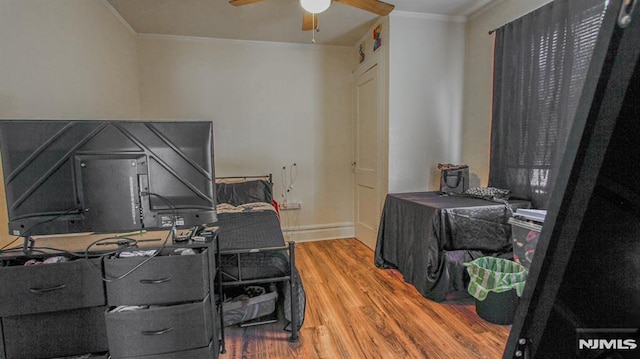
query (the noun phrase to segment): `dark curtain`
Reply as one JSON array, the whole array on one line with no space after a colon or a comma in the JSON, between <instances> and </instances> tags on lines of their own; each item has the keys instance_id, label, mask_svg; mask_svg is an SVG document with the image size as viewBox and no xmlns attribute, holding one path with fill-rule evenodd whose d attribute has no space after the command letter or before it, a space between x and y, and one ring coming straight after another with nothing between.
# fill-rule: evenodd
<instances>
[{"instance_id":1,"label":"dark curtain","mask_svg":"<svg viewBox=\"0 0 640 359\"><path fill-rule=\"evenodd\" d=\"M494 89L489 186L511 190L511 197L531 200L535 208L546 208L549 194L559 167L583 85L606 5L605 0L557 0L496 30L494 65Z\"/></svg>"}]
</instances>

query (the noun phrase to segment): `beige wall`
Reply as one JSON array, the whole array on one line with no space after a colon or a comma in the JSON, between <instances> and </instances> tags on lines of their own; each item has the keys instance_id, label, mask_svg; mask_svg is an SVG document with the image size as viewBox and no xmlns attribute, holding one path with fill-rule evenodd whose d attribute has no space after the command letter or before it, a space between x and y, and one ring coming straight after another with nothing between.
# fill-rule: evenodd
<instances>
[{"instance_id":1,"label":"beige wall","mask_svg":"<svg viewBox=\"0 0 640 359\"><path fill-rule=\"evenodd\" d=\"M439 185L437 163L458 163L460 158L464 61L464 18L398 12L390 16L389 70L389 193L403 192L437 190Z\"/></svg>"},{"instance_id":2,"label":"beige wall","mask_svg":"<svg viewBox=\"0 0 640 359\"><path fill-rule=\"evenodd\" d=\"M356 56L361 43L365 43L365 62L358 65L357 70L363 72L377 62L383 66L381 70L386 86L385 103L385 142L386 184L385 193L436 190L438 185L437 163L448 162L458 163L461 155L461 141L464 53L464 18L460 17L400 12L393 12L387 20L381 19L383 48L373 53L373 26L354 47Z\"/></svg>"},{"instance_id":3,"label":"beige wall","mask_svg":"<svg viewBox=\"0 0 640 359\"><path fill-rule=\"evenodd\" d=\"M135 36L122 25L100 0L1 0L0 8L0 118L135 118L140 115L137 79L137 53Z\"/></svg>"},{"instance_id":4,"label":"beige wall","mask_svg":"<svg viewBox=\"0 0 640 359\"><path fill-rule=\"evenodd\" d=\"M550 0L496 0L476 12L468 19L466 29L465 80L463 123L462 162L470 166L471 172L476 174L480 180L479 185L486 186L489 172L490 132L492 104L492 84L494 37L487 32L514 20L546 4Z\"/></svg>"},{"instance_id":5,"label":"beige wall","mask_svg":"<svg viewBox=\"0 0 640 359\"><path fill-rule=\"evenodd\" d=\"M281 201L283 179L282 168L297 165L297 176L288 199L302 201L302 209L285 211L282 216L285 233L292 239L299 240L353 236L352 144L353 133L351 72L354 62L352 49L290 44L160 36L140 36L139 45L141 105L143 117L147 119L211 119L214 124L216 176L248 175L273 173L275 199Z\"/></svg>"},{"instance_id":6,"label":"beige wall","mask_svg":"<svg viewBox=\"0 0 640 359\"><path fill-rule=\"evenodd\" d=\"M0 118L16 119L25 118L136 118L140 116L137 80L137 53L135 36L121 24L100 1L74 0L0 0ZM6 206L4 202L4 186L0 182L0 247L8 240Z\"/></svg>"}]
</instances>

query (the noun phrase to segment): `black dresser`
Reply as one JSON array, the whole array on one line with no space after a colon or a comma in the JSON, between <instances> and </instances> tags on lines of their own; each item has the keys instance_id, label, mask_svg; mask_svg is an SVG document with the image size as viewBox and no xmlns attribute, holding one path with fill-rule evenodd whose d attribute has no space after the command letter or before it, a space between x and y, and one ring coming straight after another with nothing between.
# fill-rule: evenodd
<instances>
[{"instance_id":1,"label":"black dresser","mask_svg":"<svg viewBox=\"0 0 640 359\"><path fill-rule=\"evenodd\" d=\"M159 255L152 257L124 257L110 256L88 259L77 257L66 262L23 266L28 259L42 260L52 255L14 256L2 255L4 267L0 267L0 345L0 358L52 358L93 353L98 357L127 358L217 358L221 341L219 309L215 297L216 259L215 243L192 242L162 247L146 247L142 250L162 249ZM181 255L184 250L188 250L189 255Z\"/></svg>"}]
</instances>

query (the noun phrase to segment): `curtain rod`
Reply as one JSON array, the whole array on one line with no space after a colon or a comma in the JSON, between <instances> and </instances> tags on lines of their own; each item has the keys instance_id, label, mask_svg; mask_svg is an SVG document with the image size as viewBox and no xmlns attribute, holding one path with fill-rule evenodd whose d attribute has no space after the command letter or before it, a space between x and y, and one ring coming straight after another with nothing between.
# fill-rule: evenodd
<instances>
[{"instance_id":1,"label":"curtain rod","mask_svg":"<svg viewBox=\"0 0 640 359\"><path fill-rule=\"evenodd\" d=\"M488 31L488 34L491 35L503 27L521 18L537 11L538 11L544 7L549 6L550 6L553 1L550 2L535 9L524 15L519 18L512 21L504 24L499 27L493 29ZM633 1L638 1L636 0L630 0ZM627 1L629 0L625 0L623 1Z\"/></svg>"},{"instance_id":2,"label":"curtain rod","mask_svg":"<svg viewBox=\"0 0 640 359\"><path fill-rule=\"evenodd\" d=\"M618 18L618 23L620 27L625 28L628 26L631 21L631 18L638 0L623 0L623 5L621 8ZM508 23L488 31L488 34L491 35L501 28L509 24ZM537 11L537 9L531 12Z\"/></svg>"},{"instance_id":3,"label":"curtain rod","mask_svg":"<svg viewBox=\"0 0 640 359\"><path fill-rule=\"evenodd\" d=\"M500 26L495 28L488 31L488 34L491 35L497 31L511 23L511 22L507 23L506 23ZM516 21L515 19L514 21Z\"/></svg>"}]
</instances>

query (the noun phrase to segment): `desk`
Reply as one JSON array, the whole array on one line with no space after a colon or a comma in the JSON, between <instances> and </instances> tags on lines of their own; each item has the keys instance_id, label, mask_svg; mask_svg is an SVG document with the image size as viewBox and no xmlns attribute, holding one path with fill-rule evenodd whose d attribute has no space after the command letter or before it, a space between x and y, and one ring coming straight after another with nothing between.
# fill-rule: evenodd
<instances>
[{"instance_id":1,"label":"desk","mask_svg":"<svg viewBox=\"0 0 640 359\"><path fill-rule=\"evenodd\" d=\"M375 265L381 268L397 268L403 275L405 280L415 286L423 296L436 301L446 300L448 295L458 291L466 290L468 275L462 264L478 257L488 255L512 256L511 230L508 219L512 214L505 204L465 196L441 195L437 192L414 192L387 195L381 218L375 254ZM521 208L530 208L529 201L515 200L508 202L512 209Z\"/></svg>"}]
</instances>

